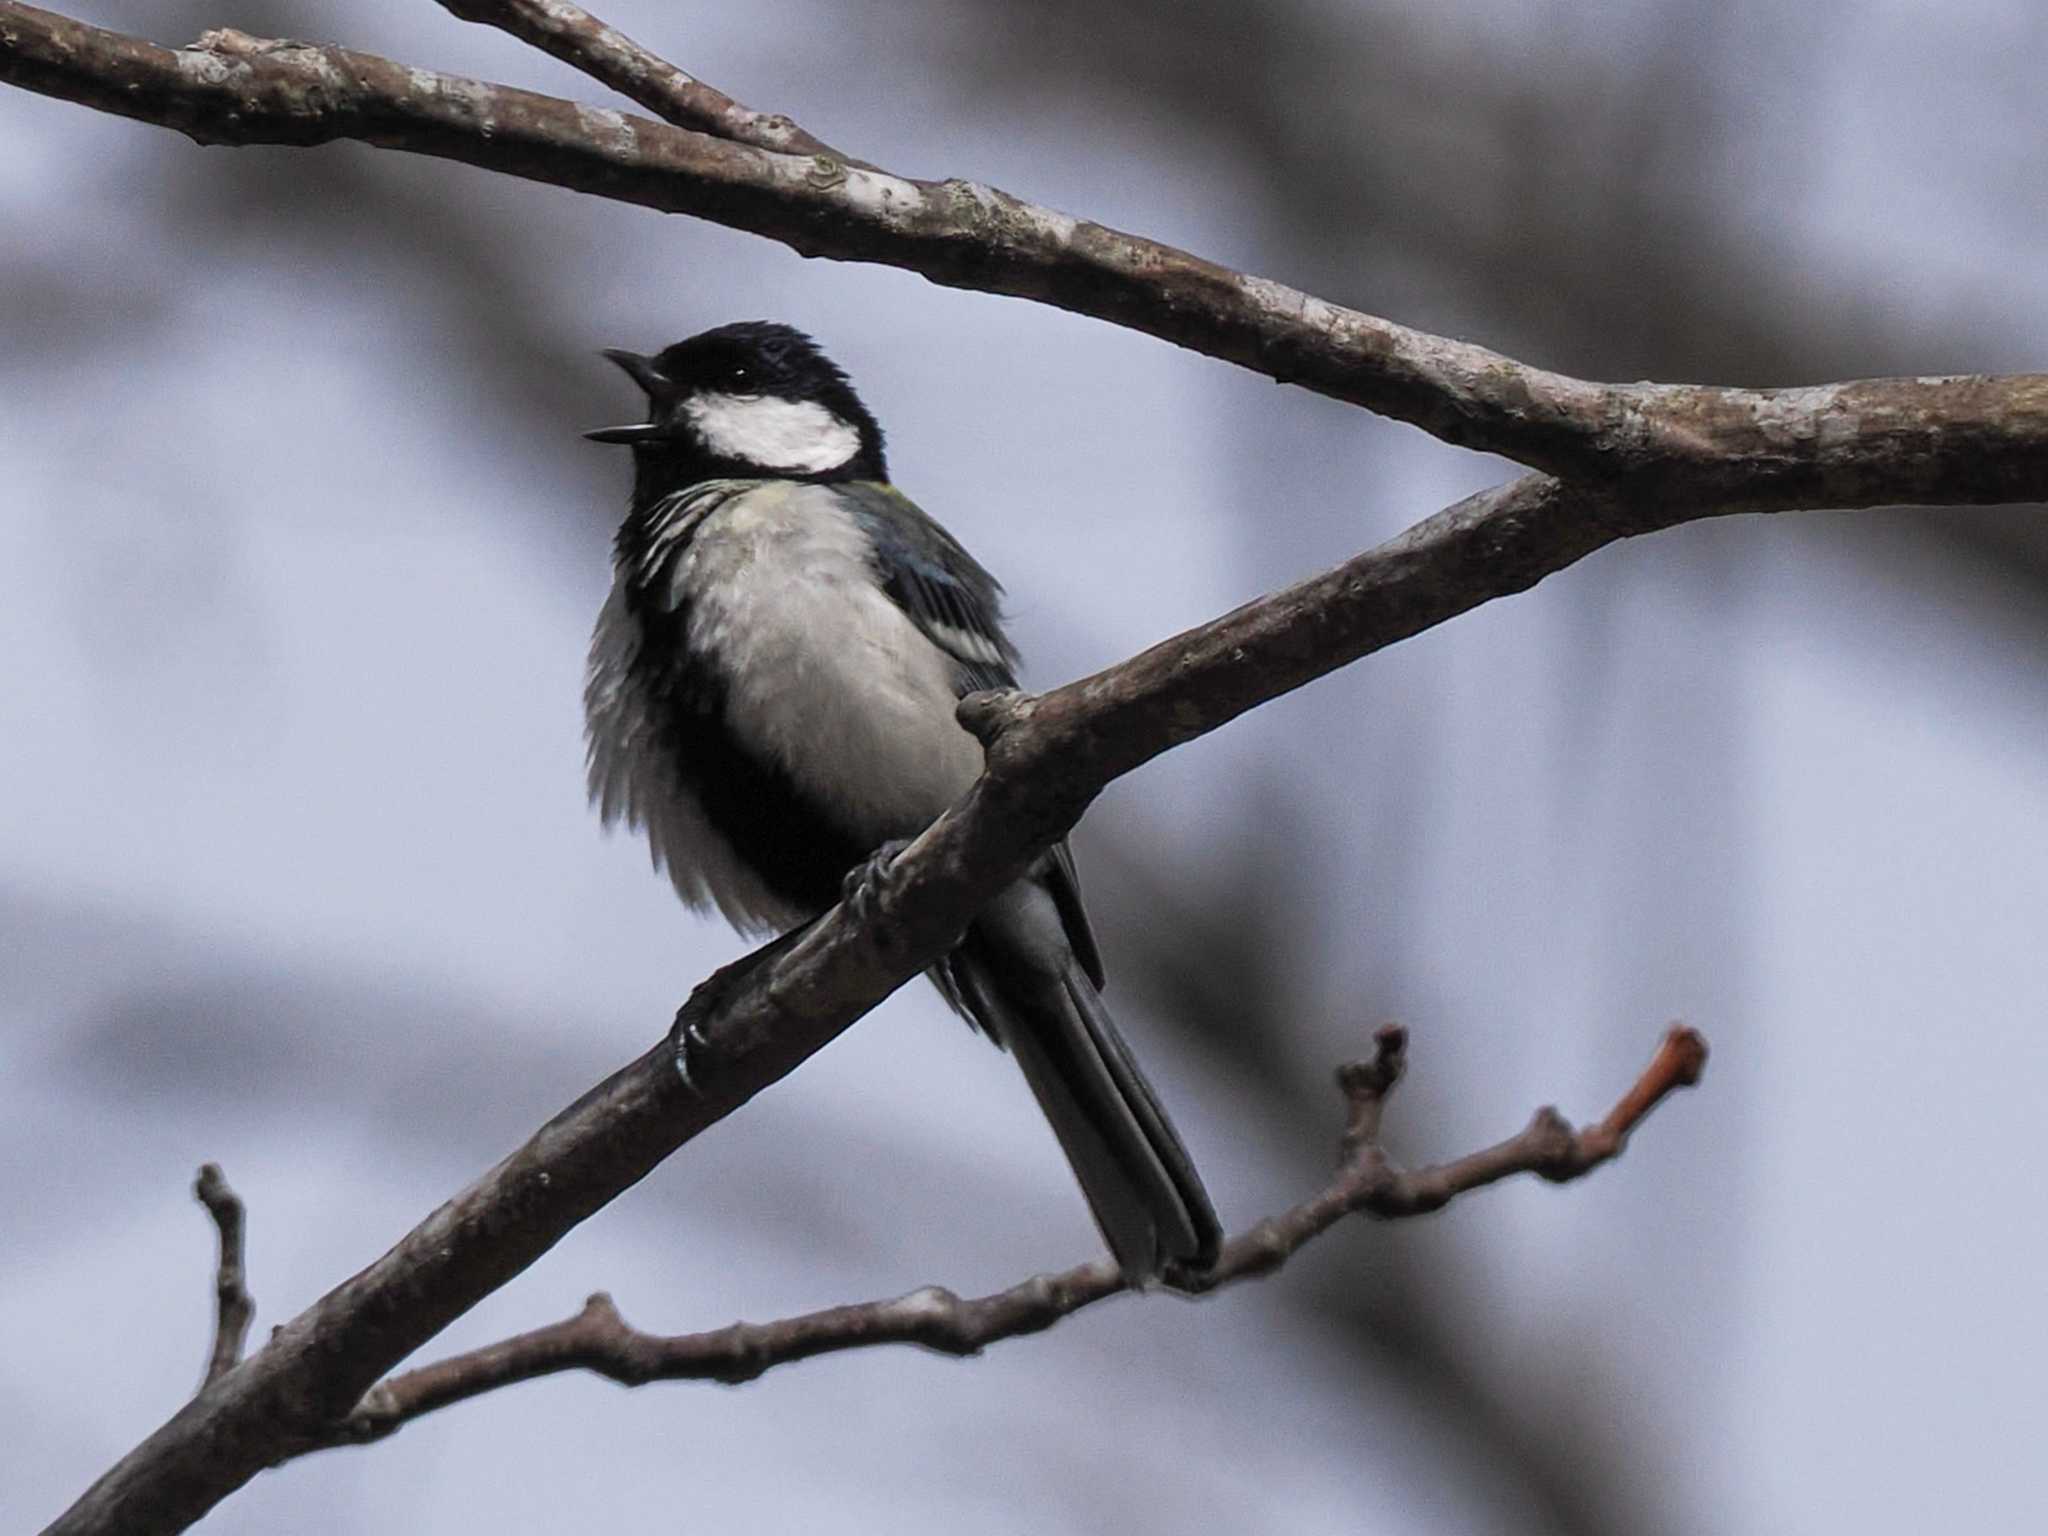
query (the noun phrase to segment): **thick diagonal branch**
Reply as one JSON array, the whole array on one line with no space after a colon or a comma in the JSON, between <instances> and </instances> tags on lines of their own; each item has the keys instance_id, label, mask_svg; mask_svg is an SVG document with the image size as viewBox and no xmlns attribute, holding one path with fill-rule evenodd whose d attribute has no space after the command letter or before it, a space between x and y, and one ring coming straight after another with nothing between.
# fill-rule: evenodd
<instances>
[{"instance_id":1,"label":"thick diagonal branch","mask_svg":"<svg viewBox=\"0 0 2048 1536\"><path fill-rule=\"evenodd\" d=\"M2048 378L1890 379L1786 391L1596 384L1527 365L1471 343L1433 336L970 181L924 181L866 168L835 153L788 154L757 147L769 119L680 103L641 49L570 7L547 7L568 19L527 29L546 47L688 120L718 124L722 137L473 79L433 73L353 50L216 31L179 51L0 0L0 81L182 131L202 143L312 145L343 139L442 158L748 230L812 255L900 266L947 285L1029 298L1122 325L1423 427L1444 439L1674 508L1674 521L1696 495L1775 506L2028 501L2048 493ZM513 7L479 2L465 9L513 25Z\"/></svg>"},{"instance_id":2,"label":"thick diagonal branch","mask_svg":"<svg viewBox=\"0 0 2048 1536\"><path fill-rule=\"evenodd\" d=\"M598 1086L378 1259L276 1332L265 1347L216 1380L97 1482L50 1532L177 1532L265 1466L327 1443L375 1381L687 1141L784 1076L896 988L952 949L972 915L1066 831L1108 780L1276 695L1502 591L1516 590L1616 534L1597 510L1539 475L1448 509L1380 550L1166 643L1116 668L1041 697L978 694L962 705L963 718L988 742L988 769L967 796L889 865L858 918L844 905L700 984L678 1020L701 1034L686 1088L666 1041Z\"/></svg>"},{"instance_id":3,"label":"thick diagonal branch","mask_svg":"<svg viewBox=\"0 0 2048 1536\"><path fill-rule=\"evenodd\" d=\"M738 1323L708 1332L671 1336L648 1334L627 1324L608 1295L596 1294L571 1318L396 1376L373 1389L335 1435L337 1444L381 1438L420 1416L510 1384L570 1370L588 1370L629 1386L667 1380L749 1381L776 1367L829 1353L888 1344L911 1344L952 1356L972 1356L995 1342L1039 1331L1126 1288L1114 1263L1099 1259L1056 1274L1039 1275L995 1294L965 1299L941 1287L926 1287L896 1298L836 1307L763 1324ZM1336 1076L1350 1107L1337 1175L1309 1199L1229 1240L1216 1266L1189 1289L1205 1292L1276 1270L1299 1249L1352 1213L1395 1220L1437 1211L1461 1194L1514 1175L1532 1173L1556 1182L1573 1181L1619 1155L1631 1130L1673 1090L1697 1083L1706 1062L1707 1044L1695 1030L1673 1027L1641 1075L1601 1122L1578 1131L1547 1107L1517 1136L1455 1161L1412 1170L1400 1168L1385 1155L1378 1133L1382 1107L1404 1070L1406 1033L1394 1027L1379 1031L1374 1059L1342 1067Z\"/></svg>"},{"instance_id":4,"label":"thick diagonal branch","mask_svg":"<svg viewBox=\"0 0 2048 1536\"><path fill-rule=\"evenodd\" d=\"M857 917L844 905L702 983L678 1018L701 1033L687 1090L666 1041L598 1086L372 1264L277 1332L263 1349L214 1382L90 1489L50 1532L175 1533L267 1465L328 1443L371 1386L449 1322L518 1273L685 1142L779 1079L955 945L970 917L1066 831L1108 781L1269 699L1497 595L1517 591L1630 530L1670 521L1667 508L1639 511L1533 476L1446 509L1379 549L1045 696L977 695L962 703L962 718L987 742L988 768L967 795L886 868Z\"/></svg>"}]
</instances>

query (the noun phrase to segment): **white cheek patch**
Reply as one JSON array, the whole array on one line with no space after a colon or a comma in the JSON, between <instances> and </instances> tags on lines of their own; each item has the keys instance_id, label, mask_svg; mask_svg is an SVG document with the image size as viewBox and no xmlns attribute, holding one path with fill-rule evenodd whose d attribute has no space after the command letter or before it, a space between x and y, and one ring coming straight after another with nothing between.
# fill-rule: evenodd
<instances>
[{"instance_id":1,"label":"white cheek patch","mask_svg":"<svg viewBox=\"0 0 2048 1536\"><path fill-rule=\"evenodd\" d=\"M817 474L841 466L856 455L861 444L857 428L817 402L721 393L699 393L686 400L682 410L711 454L770 469Z\"/></svg>"}]
</instances>

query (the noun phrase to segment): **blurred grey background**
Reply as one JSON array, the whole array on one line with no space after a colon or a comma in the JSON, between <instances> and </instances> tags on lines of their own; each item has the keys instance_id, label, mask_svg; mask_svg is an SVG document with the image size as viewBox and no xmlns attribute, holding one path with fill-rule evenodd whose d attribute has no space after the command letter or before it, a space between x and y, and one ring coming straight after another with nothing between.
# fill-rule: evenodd
<instances>
[{"instance_id":1,"label":"blurred grey background","mask_svg":"<svg viewBox=\"0 0 2048 1536\"><path fill-rule=\"evenodd\" d=\"M1327 1071L1388 1017L1412 1026L1415 1064L1389 1129L1416 1161L1509 1133L1539 1101L1598 1113L1676 1016L1711 1035L1712 1071L1588 1184L1489 1191L1430 1221L1342 1231L1277 1278L1199 1304L1120 1301L970 1363L878 1350L797 1366L744 1389L551 1379L263 1477L205 1522L212 1532L755 1531L1623 1533L2029 1527L2045 1514L2041 1154L2048 877L2048 544L2036 511L1820 516L1699 526L1615 550L1263 710L1115 787L1077 838L1120 1008L1235 1226L1294 1199L1325 1173L1338 1117ZM582 804L578 679L627 467L576 435L629 403L598 345L650 348L728 318L781 317L819 334L888 425L898 481L1005 576L1033 682L1061 682L1367 545L1510 468L1108 326L553 190L360 148L216 151L62 103L0 98L0 1525L37 1526L185 1397L207 1348L212 1232L186 1191L197 1163L218 1158L248 1200L259 1335L370 1258L582 1088L653 1040L691 983L741 946L678 907L634 840L603 838ZM2022 0L1302 3L617 3L608 17L732 93L898 170L974 177L1410 322L1590 376L1771 384L1890 372L2036 369L2048 358L2042 98L2048 18ZM641 1325L673 1332L941 1283L986 1290L1095 1251L1083 1206L1012 1068L915 987L595 1220L434 1346L434 1354L559 1317L601 1286ZM179 2L79 6L81 17L179 43L214 25L320 39L592 99L597 86L418 0L352 6Z\"/></svg>"}]
</instances>

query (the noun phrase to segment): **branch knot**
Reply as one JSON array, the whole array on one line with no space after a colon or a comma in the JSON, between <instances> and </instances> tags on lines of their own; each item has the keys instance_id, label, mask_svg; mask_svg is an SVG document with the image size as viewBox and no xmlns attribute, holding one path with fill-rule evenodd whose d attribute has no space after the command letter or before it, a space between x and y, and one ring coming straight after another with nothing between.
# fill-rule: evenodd
<instances>
[{"instance_id":1,"label":"branch knot","mask_svg":"<svg viewBox=\"0 0 2048 1536\"><path fill-rule=\"evenodd\" d=\"M979 740L986 751L994 749L1007 733L1031 716L1036 701L1035 696L1020 689L992 689L973 692L962 698L956 708L956 720Z\"/></svg>"}]
</instances>

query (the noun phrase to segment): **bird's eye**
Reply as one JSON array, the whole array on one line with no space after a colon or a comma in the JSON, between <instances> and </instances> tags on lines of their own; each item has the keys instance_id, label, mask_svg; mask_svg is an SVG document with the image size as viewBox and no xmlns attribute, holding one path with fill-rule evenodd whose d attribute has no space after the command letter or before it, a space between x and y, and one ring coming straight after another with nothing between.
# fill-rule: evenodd
<instances>
[{"instance_id":1,"label":"bird's eye","mask_svg":"<svg viewBox=\"0 0 2048 1536\"><path fill-rule=\"evenodd\" d=\"M729 382L736 386L745 386L751 383L753 379L752 371L746 366L735 364L729 371Z\"/></svg>"}]
</instances>

